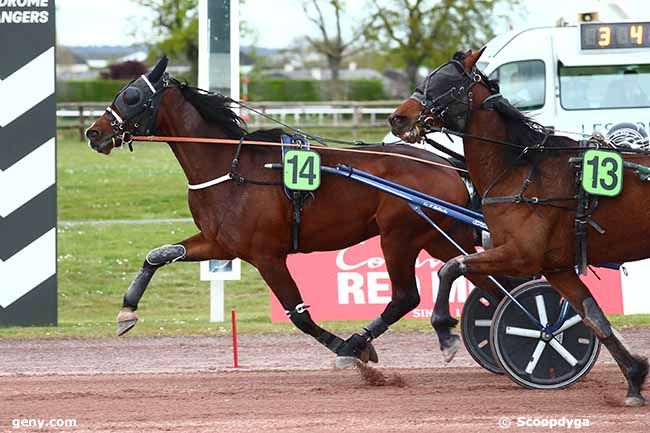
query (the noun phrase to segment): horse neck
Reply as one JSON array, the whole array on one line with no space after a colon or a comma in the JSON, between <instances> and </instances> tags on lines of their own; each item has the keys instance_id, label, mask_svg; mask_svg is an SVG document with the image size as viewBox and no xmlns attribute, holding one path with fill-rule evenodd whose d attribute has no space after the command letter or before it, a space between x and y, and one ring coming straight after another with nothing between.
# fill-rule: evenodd
<instances>
[{"instance_id":1,"label":"horse neck","mask_svg":"<svg viewBox=\"0 0 650 433\"><path fill-rule=\"evenodd\" d=\"M170 147L181 167L189 183L194 184L204 182L228 173L235 151L233 146L220 144L204 143L168 142ZM196 109L176 90L171 90L163 97L158 115L157 130L160 135L175 137L194 137L229 138L222 129L205 121Z\"/></svg>"},{"instance_id":2,"label":"horse neck","mask_svg":"<svg viewBox=\"0 0 650 433\"><path fill-rule=\"evenodd\" d=\"M476 139L464 138L464 152L468 168L471 174L471 180L482 195L496 177L508 169L509 165L508 153L509 149L505 146ZM506 126L499 114L493 111L481 110L474 112L468 126L466 133L470 135L478 136L496 140L506 140Z\"/></svg>"}]
</instances>

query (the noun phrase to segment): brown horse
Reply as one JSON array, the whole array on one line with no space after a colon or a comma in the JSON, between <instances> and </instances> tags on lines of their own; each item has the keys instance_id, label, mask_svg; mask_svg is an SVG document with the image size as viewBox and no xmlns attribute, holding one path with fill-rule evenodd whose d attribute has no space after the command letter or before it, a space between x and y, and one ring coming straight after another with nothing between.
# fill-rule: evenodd
<instances>
[{"instance_id":1,"label":"brown horse","mask_svg":"<svg viewBox=\"0 0 650 433\"><path fill-rule=\"evenodd\" d=\"M449 261L440 272L441 287L450 285L458 276L469 273L484 275L531 275L542 273L563 297L567 299L615 358L629 384L625 405L636 406L645 404L641 390L648 371L647 360L631 354L575 271L576 257L580 257L575 232L578 204L576 199L577 189L575 170L569 165L569 157L579 155L579 143L568 138L554 135L520 113L498 94L498 88L474 66L483 51L456 54L452 60L431 73L410 99L397 108L389 120L396 135L411 141L419 140L423 133L434 128L448 128L463 137L466 161L472 181L483 198L483 209L492 237L494 248ZM624 173L624 191L616 198L600 198L595 210L587 215L593 223L588 225L588 262L593 265L642 259L650 256L650 206L648 200L649 186L629 170ZM650 155L625 154L625 159L646 165L650 165Z\"/></svg>"},{"instance_id":2,"label":"brown horse","mask_svg":"<svg viewBox=\"0 0 650 433\"><path fill-rule=\"evenodd\" d=\"M286 264L287 255L292 253L292 204L284 195L279 172L263 168L265 164L279 161L281 156L279 148L245 144L233 165L236 146L172 141L170 145L191 186L220 178L211 186L188 190L189 207L200 233L177 243L157 248L148 253L142 268L128 289L118 319L118 336L135 326L137 305L155 271L162 266L177 261L194 261L241 258L255 266L285 309L294 325L316 339L340 357L378 360L370 342L419 303L414 268L416 258L422 248L443 262L457 255L455 249L402 201L381 192L336 176L326 176L313 198L305 205L300 228L300 252L336 250L350 246L376 235L381 235L381 244L392 286L392 300L378 318L345 341L323 329L313 322ZM167 62L164 58L149 74L134 81L121 90L105 114L93 123L86 133L90 145L94 150L108 155L113 148L129 142L129 135L148 135L154 133L167 136L228 138L279 142L282 130L247 132L241 119L228 108L228 101L224 96L205 93L178 82L164 73ZM344 163L459 205L467 205L469 198L464 183L456 171L394 156L389 153L408 155L447 165L446 161L428 152L405 146L364 146L380 155L320 150L323 165L333 166ZM433 321L440 329L440 342L449 359L458 348L459 338L448 331L457 322L449 314L449 291L439 292ZM473 248L474 234L471 228L439 214L431 214L432 218L466 249ZM474 282L488 288L490 284L477 278Z\"/></svg>"}]
</instances>

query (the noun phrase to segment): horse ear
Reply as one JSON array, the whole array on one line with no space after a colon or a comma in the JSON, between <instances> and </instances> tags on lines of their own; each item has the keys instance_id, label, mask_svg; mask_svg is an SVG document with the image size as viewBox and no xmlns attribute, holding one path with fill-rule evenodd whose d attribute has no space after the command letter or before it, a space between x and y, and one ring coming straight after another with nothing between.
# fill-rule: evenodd
<instances>
[{"instance_id":1,"label":"horse ear","mask_svg":"<svg viewBox=\"0 0 650 433\"><path fill-rule=\"evenodd\" d=\"M483 46L480 50L476 51L468 50L465 57L464 62L465 67L468 71L472 69L485 50L486 46Z\"/></svg>"},{"instance_id":2,"label":"horse ear","mask_svg":"<svg viewBox=\"0 0 650 433\"><path fill-rule=\"evenodd\" d=\"M453 60L456 60L461 62L464 61L465 57L471 53L471 50L466 51L468 52L459 51L455 52L453 56L452 57Z\"/></svg>"},{"instance_id":3,"label":"horse ear","mask_svg":"<svg viewBox=\"0 0 650 433\"><path fill-rule=\"evenodd\" d=\"M165 71L168 64L168 58L164 54L157 64L153 69L147 76L148 80L153 83L159 81Z\"/></svg>"}]
</instances>

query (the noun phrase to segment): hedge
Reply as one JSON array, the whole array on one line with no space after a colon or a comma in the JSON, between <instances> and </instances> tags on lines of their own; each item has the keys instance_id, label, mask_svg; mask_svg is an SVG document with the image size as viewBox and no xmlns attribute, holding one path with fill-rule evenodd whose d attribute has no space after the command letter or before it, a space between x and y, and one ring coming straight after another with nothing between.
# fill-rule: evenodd
<instances>
[{"instance_id":1,"label":"hedge","mask_svg":"<svg viewBox=\"0 0 650 433\"><path fill-rule=\"evenodd\" d=\"M248 88L249 100L254 101L325 101L331 99L330 95L336 94L333 83L325 81L307 80L265 79L261 80L251 80ZM83 81L57 81L57 102L107 102L112 100L116 94L125 84L126 80L89 80ZM345 100L378 100L386 98L382 80L354 80L339 82L341 98Z\"/></svg>"},{"instance_id":2,"label":"hedge","mask_svg":"<svg viewBox=\"0 0 650 433\"><path fill-rule=\"evenodd\" d=\"M126 80L79 80L77 81L58 81L56 91L58 102L105 102L112 101L117 93L127 82Z\"/></svg>"},{"instance_id":3,"label":"hedge","mask_svg":"<svg viewBox=\"0 0 650 433\"><path fill-rule=\"evenodd\" d=\"M333 99L329 96L336 94L334 90L334 83L326 81L308 80L264 79L250 81L248 88L249 101L323 101ZM377 100L386 99L382 80L353 80L340 82L340 96L346 100Z\"/></svg>"}]
</instances>

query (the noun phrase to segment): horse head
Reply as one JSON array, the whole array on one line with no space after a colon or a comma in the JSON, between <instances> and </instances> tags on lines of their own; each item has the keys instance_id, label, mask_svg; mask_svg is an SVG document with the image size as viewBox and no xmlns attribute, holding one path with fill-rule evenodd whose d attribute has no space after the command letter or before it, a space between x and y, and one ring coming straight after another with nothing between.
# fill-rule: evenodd
<instances>
[{"instance_id":1,"label":"horse head","mask_svg":"<svg viewBox=\"0 0 650 433\"><path fill-rule=\"evenodd\" d=\"M388 120L392 128L393 134L408 142L417 142L432 128L444 127L461 133L467 125L476 98L472 90L477 83L482 83L489 87L490 85L482 74L477 70L475 65L484 49L474 52L470 50L456 53L451 60L429 73L421 85L416 88L413 94L390 115Z\"/></svg>"},{"instance_id":2,"label":"horse head","mask_svg":"<svg viewBox=\"0 0 650 433\"><path fill-rule=\"evenodd\" d=\"M85 132L90 147L98 152L108 155L112 149L126 144L130 145L132 135L150 135L155 127L157 113L162 95L168 84L168 76L165 72L168 61L167 57L163 56L154 68L148 73L133 80L122 88L100 118L95 121Z\"/></svg>"}]
</instances>

